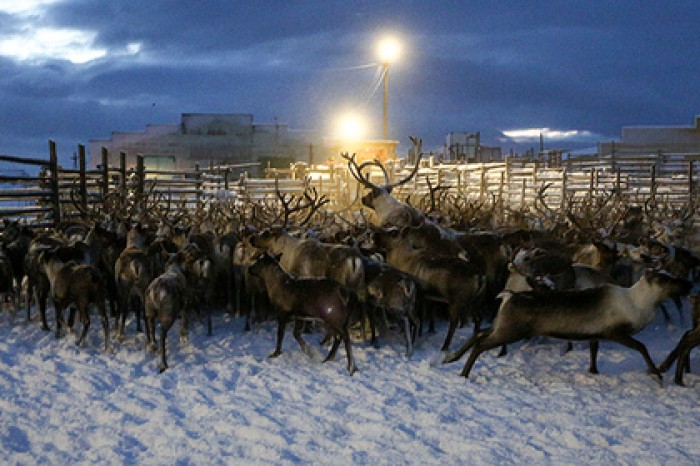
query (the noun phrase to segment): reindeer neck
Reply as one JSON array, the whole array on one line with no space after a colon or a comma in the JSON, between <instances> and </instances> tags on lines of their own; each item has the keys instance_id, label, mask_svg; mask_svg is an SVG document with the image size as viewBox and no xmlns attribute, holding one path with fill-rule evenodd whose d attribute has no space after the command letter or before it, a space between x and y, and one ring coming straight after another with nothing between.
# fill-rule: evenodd
<instances>
[{"instance_id":1,"label":"reindeer neck","mask_svg":"<svg viewBox=\"0 0 700 466\"><path fill-rule=\"evenodd\" d=\"M261 270L261 275L266 284L267 288L273 285L283 285L292 279L292 275L282 269L282 267L278 264L270 264Z\"/></svg>"},{"instance_id":2,"label":"reindeer neck","mask_svg":"<svg viewBox=\"0 0 700 466\"><path fill-rule=\"evenodd\" d=\"M288 233L284 232L270 242L269 252L273 254L283 254L285 250L289 250L297 245L301 240L289 235Z\"/></svg>"},{"instance_id":3,"label":"reindeer neck","mask_svg":"<svg viewBox=\"0 0 700 466\"><path fill-rule=\"evenodd\" d=\"M374 209L379 217L380 224L388 217L394 213L397 208L403 208L407 207L406 205L396 199L389 193L384 193L373 200Z\"/></svg>"},{"instance_id":4,"label":"reindeer neck","mask_svg":"<svg viewBox=\"0 0 700 466\"><path fill-rule=\"evenodd\" d=\"M628 295L636 307L640 309L645 308L651 309L651 312L655 312L655 309L666 297L657 286L653 286L643 275L633 286L628 289Z\"/></svg>"}]
</instances>

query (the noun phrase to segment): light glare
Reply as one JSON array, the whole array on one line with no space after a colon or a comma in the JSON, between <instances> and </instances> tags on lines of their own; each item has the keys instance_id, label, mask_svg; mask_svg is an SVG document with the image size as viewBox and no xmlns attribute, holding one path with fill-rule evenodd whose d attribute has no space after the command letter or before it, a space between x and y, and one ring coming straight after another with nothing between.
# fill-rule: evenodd
<instances>
[{"instance_id":1,"label":"light glare","mask_svg":"<svg viewBox=\"0 0 700 466\"><path fill-rule=\"evenodd\" d=\"M377 50L379 58L382 63L391 63L396 61L400 55L401 51L401 46L397 39L391 37L387 37L379 41Z\"/></svg>"},{"instance_id":2,"label":"light glare","mask_svg":"<svg viewBox=\"0 0 700 466\"><path fill-rule=\"evenodd\" d=\"M338 118L336 131L337 137L343 140L360 140L366 135L366 124L362 118L355 114L350 113L341 116Z\"/></svg>"}]
</instances>

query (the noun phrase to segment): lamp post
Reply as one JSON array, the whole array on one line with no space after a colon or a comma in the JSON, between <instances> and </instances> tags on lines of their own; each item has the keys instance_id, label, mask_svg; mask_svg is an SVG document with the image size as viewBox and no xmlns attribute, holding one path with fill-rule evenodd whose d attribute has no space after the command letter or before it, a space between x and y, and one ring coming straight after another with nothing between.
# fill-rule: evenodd
<instances>
[{"instance_id":1,"label":"lamp post","mask_svg":"<svg viewBox=\"0 0 700 466\"><path fill-rule=\"evenodd\" d=\"M388 97L389 75L389 65L397 59L400 53L400 46L397 40L390 37L388 37L381 40L378 45L378 53L381 65L383 68L383 139L388 141Z\"/></svg>"}]
</instances>

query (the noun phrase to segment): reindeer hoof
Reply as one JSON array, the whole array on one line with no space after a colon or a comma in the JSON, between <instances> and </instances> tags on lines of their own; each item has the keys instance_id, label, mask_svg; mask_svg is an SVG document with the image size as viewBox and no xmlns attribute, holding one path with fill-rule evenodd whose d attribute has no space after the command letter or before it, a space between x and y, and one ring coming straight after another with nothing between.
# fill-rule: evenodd
<instances>
[{"instance_id":1,"label":"reindeer hoof","mask_svg":"<svg viewBox=\"0 0 700 466\"><path fill-rule=\"evenodd\" d=\"M267 357L271 359L272 359L276 358L281 355L281 353L280 351L276 351L272 353Z\"/></svg>"},{"instance_id":2,"label":"reindeer hoof","mask_svg":"<svg viewBox=\"0 0 700 466\"><path fill-rule=\"evenodd\" d=\"M443 364L450 363L457 361L460 358L454 353L447 353L444 358L442 362Z\"/></svg>"},{"instance_id":3,"label":"reindeer hoof","mask_svg":"<svg viewBox=\"0 0 700 466\"><path fill-rule=\"evenodd\" d=\"M348 368L349 374L351 377L355 372L359 371L358 370L356 366L353 366Z\"/></svg>"},{"instance_id":4,"label":"reindeer hoof","mask_svg":"<svg viewBox=\"0 0 700 466\"><path fill-rule=\"evenodd\" d=\"M49 326L47 325L42 325L41 328L43 331L49 331L51 330Z\"/></svg>"},{"instance_id":5,"label":"reindeer hoof","mask_svg":"<svg viewBox=\"0 0 700 466\"><path fill-rule=\"evenodd\" d=\"M159 373L163 373L168 367L167 365L163 366L164 365L160 365L159 368Z\"/></svg>"}]
</instances>

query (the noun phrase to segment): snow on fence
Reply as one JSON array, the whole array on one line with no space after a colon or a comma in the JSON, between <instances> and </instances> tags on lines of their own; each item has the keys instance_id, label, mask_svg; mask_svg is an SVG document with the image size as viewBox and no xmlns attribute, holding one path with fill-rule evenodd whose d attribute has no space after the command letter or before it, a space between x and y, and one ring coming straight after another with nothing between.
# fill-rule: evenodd
<instances>
[{"instance_id":1,"label":"snow on fence","mask_svg":"<svg viewBox=\"0 0 700 466\"><path fill-rule=\"evenodd\" d=\"M231 165L184 171L146 169L143 157L138 157L136 167L127 167L125 154L121 154L119 167L109 167L107 149L102 150L102 163L97 170L86 170L84 146L79 146L80 167L72 170L60 167L57 162L55 143L49 142L49 160L33 159L0 155L0 161L40 168L37 176L0 175L0 218L19 218L36 227L52 226L80 215L79 210L101 205L109 194L120 196L154 193L159 203L172 203L188 209L195 209L223 199L229 202L257 201L276 198L276 189L285 194L299 195L309 186L331 199L330 208L344 208L356 200L362 191L344 164L320 165L294 164L287 169L263 168L264 178L252 178L243 170L259 164ZM653 195L656 202L681 209L697 196L698 162L700 155L654 153L618 156L575 158L553 166L542 161L510 157L502 162L447 164L435 164L432 159L422 161L416 177L393 191L396 197L414 202L429 195L429 188L439 186L451 194L471 200L493 200L495 205L517 210L533 205L539 191L546 186L545 203L552 209L564 208L570 199L601 196L615 191L625 196L631 204L642 204ZM387 164L387 175L391 182L406 175L410 169L399 164ZM376 184L385 184L385 174L377 168L369 177Z\"/></svg>"}]
</instances>

